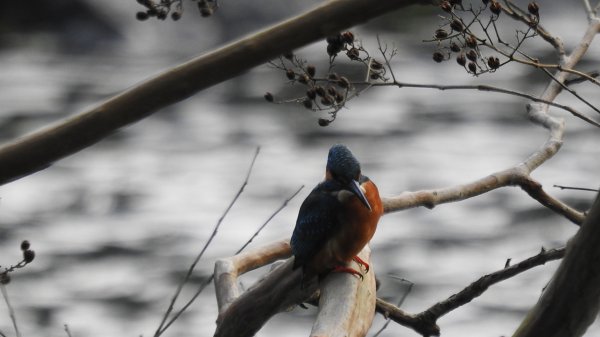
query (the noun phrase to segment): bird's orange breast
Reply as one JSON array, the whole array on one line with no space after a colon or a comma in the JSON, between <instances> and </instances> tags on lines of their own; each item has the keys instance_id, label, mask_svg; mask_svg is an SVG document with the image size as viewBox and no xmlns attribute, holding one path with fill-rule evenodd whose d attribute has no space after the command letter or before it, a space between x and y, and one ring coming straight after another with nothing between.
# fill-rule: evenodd
<instances>
[{"instance_id":1,"label":"bird's orange breast","mask_svg":"<svg viewBox=\"0 0 600 337\"><path fill-rule=\"evenodd\" d=\"M369 180L365 182L361 185L372 209L370 210L363 205L358 198L353 197L346 201L343 206L343 212L340 216L341 227L334 237L326 243L322 250L315 257L313 261L323 269L331 268L336 265L342 265L348 262L361 251L364 247L372 238L376 230L379 219L383 213L383 206L377 188L374 183Z\"/></svg>"}]
</instances>

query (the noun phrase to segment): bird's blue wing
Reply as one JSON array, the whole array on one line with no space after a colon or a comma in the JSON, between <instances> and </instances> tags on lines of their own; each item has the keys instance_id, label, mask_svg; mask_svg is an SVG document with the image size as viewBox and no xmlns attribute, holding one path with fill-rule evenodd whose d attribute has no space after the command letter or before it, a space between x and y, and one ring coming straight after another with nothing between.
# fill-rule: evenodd
<instances>
[{"instance_id":1,"label":"bird's blue wing","mask_svg":"<svg viewBox=\"0 0 600 337\"><path fill-rule=\"evenodd\" d=\"M292 248L292 252L295 257L294 268L305 265L323 246L328 238L332 237L333 233L337 230L339 222L337 218L338 209L340 206L338 200L320 185L310 193L301 206L295 228L290 243Z\"/></svg>"}]
</instances>

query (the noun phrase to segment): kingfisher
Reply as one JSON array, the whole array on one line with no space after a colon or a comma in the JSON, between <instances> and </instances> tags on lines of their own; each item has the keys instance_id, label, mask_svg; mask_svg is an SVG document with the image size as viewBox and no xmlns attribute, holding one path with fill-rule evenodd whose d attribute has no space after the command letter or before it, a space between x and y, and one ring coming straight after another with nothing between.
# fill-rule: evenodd
<instances>
[{"instance_id":1,"label":"kingfisher","mask_svg":"<svg viewBox=\"0 0 600 337\"><path fill-rule=\"evenodd\" d=\"M302 287L314 276L324 277L328 272L344 272L364 278L362 273L348 266L349 261L354 260L368 272L370 266L357 255L374 235L379 219L383 213L383 206L376 185L366 176L362 175L360 163L346 146L339 144L332 146L329 150L324 180L317 185L302 203L290 243L295 260L292 269L303 268Z\"/></svg>"}]
</instances>

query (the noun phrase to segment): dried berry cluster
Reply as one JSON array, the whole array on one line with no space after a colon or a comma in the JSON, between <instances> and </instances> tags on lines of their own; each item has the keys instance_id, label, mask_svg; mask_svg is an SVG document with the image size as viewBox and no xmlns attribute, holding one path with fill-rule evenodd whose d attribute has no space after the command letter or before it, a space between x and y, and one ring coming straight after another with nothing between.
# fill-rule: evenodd
<instances>
[{"instance_id":1,"label":"dried berry cluster","mask_svg":"<svg viewBox=\"0 0 600 337\"><path fill-rule=\"evenodd\" d=\"M367 68L367 78L374 80L382 79L387 80L384 76L386 72L384 65L371 57L367 51L356 41L353 32L347 31L336 35L326 38L327 46L326 51L330 58L329 68L322 76L317 76L317 67L291 53L287 53L280 57L278 64L271 61L271 65L283 71L287 79L293 84L298 83L304 85L305 89L304 94L300 97L285 101L281 101L277 103L285 103L294 102L302 104L305 108L315 111L327 111L331 118L318 118L319 126L327 126L335 119L338 111L345 105L347 101L359 92L348 78L333 71L335 58L343 51L350 61L362 63ZM263 97L269 102L275 102L275 97L268 91Z\"/></svg>"},{"instance_id":2,"label":"dried berry cluster","mask_svg":"<svg viewBox=\"0 0 600 337\"><path fill-rule=\"evenodd\" d=\"M136 13L136 18L141 21L144 21L151 17L155 17L160 20L164 20L170 16L172 20L176 21L180 19L183 13L183 0L138 0L136 1L147 9L144 11L140 11ZM213 14L217 7L217 0L197 0L197 6L202 16L207 17Z\"/></svg>"},{"instance_id":3,"label":"dried berry cluster","mask_svg":"<svg viewBox=\"0 0 600 337\"><path fill-rule=\"evenodd\" d=\"M496 28L496 23L503 11L503 7L497 0L481 0L481 6L475 9L472 4L468 6L462 4L462 0L443 0L439 6L449 16L442 16L444 23L434 33L433 41L438 43L437 48L432 57L435 62L439 63L451 59L454 53L457 64L463 67L470 73L476 75L487 72L492 72L511 60L502 61L496 56L483 56L481 48L485 46L493 50L498 50L492 37L496 37L496 42L505 46L509 46L499 38L499 34ZM528 7L529 17L529 29L534 28L539 21L539 5L535 2L531 2ZM518 40L515 48L506 54L512 55L525 39L535 36L535 31L531 34L529 30L525 33L517 31ZM490 14L484 19L486 13Z\"/></svg>"},{"instance_id":4,"label":"dried berry cluster","mask_svg":"<svg viewBox=\"0 0 600 337\"><path fill-rule=\"evenodd\" d=\"M8 284L11 279L9 273L17 269L22 268L33 261L35 257L35 252L30 249L30 241L24 240L20 246L23 256L23 260L17 264L4 269L4 271L0 273L0 284Z\"/></svg>"}]
</instances>

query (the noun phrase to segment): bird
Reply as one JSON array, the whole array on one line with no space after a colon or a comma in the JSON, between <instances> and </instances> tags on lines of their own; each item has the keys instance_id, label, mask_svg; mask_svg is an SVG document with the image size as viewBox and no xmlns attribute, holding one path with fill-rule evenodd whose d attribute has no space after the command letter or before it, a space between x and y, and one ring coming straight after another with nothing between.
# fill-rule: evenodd
<instances>
[{"instance_id":1,"label":"bird","mask_svg":"<svg viewBox=\"0 0 600 337\"><path fill-rule=\"evenodd\" d=\"M290 243L294 258L293 269L302 268L302 287L316 275L321 279L331 272L344 272L363 278L362 273L348 266L349 261L354 260L368 272L370 267L368 263L356 256L371 239L375 233L378 222L383 212L383 206L376 185L366 176L362 174L359 161L345 145L337 144L331 147L328 154L325 177L309 194L301 205Z\"/></svg>"}]
</instances>

